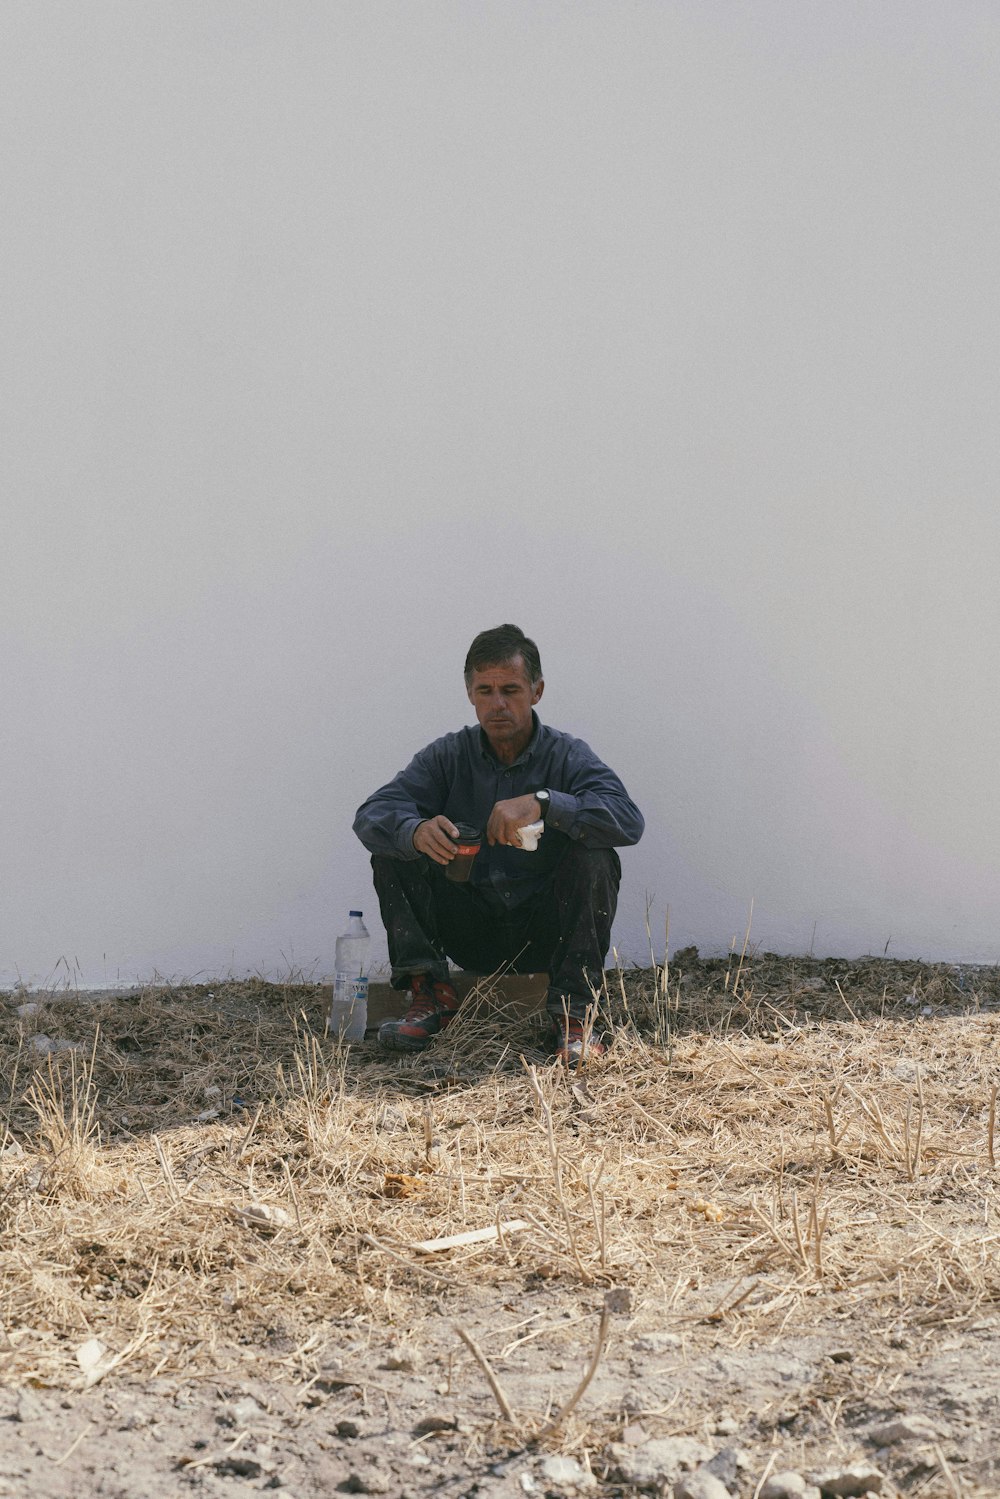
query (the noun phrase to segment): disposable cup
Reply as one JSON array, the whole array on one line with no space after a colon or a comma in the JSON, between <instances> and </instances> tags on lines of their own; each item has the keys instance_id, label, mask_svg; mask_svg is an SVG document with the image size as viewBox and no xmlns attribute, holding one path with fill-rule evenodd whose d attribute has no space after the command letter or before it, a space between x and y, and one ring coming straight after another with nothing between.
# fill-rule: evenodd
<instances>
[{"instance_id":1,"label":"disposable cup","mask_svg":"<svg viewBox=\"0 0 1000 1499\"><path fill-rule=\"evenodd\" d=\"M469 879L474 861L481 848L481 832L469 825L457 823L458 837L453 839L456 850L455 856L445 867L446 878L454 882L465 882Z\"/></svg>"}]
</instances>

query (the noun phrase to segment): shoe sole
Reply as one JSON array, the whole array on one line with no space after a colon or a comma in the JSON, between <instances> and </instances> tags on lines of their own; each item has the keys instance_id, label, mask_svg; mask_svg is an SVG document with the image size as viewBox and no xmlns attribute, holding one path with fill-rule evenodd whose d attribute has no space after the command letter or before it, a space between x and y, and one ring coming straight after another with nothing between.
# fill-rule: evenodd
<instances>
[{"instance_id":1,"label":"shoe sole","mask_svg":"<svg viewBox=\"0 0 1000 1499\"><path fill-rule=\"evenodd\" d=\"M417 1052L426 1049L430 1044L433 1037L427 1037L421 1038L404 1035L395 1030L388 1030L384 1027L379 1030L377 1040L380 1047L391 1050L407 1052Z\"/></svg>"}]
</instances>

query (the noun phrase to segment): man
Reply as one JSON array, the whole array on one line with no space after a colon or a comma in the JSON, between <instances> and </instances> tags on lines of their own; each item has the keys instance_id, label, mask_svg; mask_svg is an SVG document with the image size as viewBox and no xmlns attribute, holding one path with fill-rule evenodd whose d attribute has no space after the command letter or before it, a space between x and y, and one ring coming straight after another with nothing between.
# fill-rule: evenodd
<instances>
[{"instance_id":1,"label":"man","mask_svg":"<svg viewBox=\"0 0 1000 1499\"><path fill-rule=\"evenodd\" d=\"M353 828L371 854L374 881L388 938L392 987L411 990L408 1014L379 1027L379 1044L395 1051L420 1051L453 1020L460 1003L449 980L448 958L474 973L547 971L549 978L546 1006L551 1019L556 1057L570 1064L605 1048L588 1034L610 940L622 867L614 847L637 843L645 822L619 779L582 741L541 724L534 710L545 689L537 646L516 626L504 625L478 634L466 657L464 682L480 726L448 734L421 750L405 769L360 807ZM467 884L446 880L444 871L455 856L456 822L486 830ZM540 820L544 830L533 853L524 848L518 830Z\"/></svg>"}]
</instances>

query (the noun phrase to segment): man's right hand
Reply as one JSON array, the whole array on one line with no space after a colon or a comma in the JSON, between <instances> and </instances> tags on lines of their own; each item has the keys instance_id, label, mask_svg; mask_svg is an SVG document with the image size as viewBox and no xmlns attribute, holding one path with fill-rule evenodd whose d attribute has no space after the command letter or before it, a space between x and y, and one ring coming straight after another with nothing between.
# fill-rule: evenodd
<instances>
[{"instance_id":1,"label":"man's right hand","mask_svg":"<svg viewBox=\"0 0 1000 1499\"><path fill-rule=\"evenodd\" d=\"M445 815L441 814L420 823L414 832L412 841L414 849L442 865L447 865L457 855L453 839L458 837L458 828Z\"/></svg>"}]
</instances>

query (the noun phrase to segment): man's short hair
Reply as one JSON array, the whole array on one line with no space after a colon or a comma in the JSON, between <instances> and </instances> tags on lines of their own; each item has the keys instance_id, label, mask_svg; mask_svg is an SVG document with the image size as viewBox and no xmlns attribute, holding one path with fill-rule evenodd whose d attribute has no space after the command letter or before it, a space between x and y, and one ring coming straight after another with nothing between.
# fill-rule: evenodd
<instances>
[{"instance_id":1,"label":"man's short hair","mask_svg":"<svg viewBox=\"0 0 1000 1499\"><path fill-rule=\"evenodd\" d=\"M470 684L473 672L512 661L517 655L522 658L528 678L533 685L542 679L542 671L539 652L534 642L516 625L504 624L482 632L475 637L467 654L464 670L466 685Z\"/></svg>"}]
</instances>

